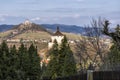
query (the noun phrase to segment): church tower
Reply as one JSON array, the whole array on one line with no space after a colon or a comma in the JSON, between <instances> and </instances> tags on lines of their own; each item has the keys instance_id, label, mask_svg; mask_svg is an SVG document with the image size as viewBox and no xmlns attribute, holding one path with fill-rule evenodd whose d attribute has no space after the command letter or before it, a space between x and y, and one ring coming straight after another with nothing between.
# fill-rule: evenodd
<instances>
[{"instance_id":1,"label":"church tower","mask_svg":"<svg viewBox=\"0 0 120 80\"><path fill-rule=\"evenodd\" d=\"M51 35L51 42L48 43L48 49L51 49L53 45L55 40L56 40L59 46L62 42L62 38L63 40L64 36L60 31L58 26L57 29L55 33L54 33L52 37Z\"/></svg>"}]
</instances>

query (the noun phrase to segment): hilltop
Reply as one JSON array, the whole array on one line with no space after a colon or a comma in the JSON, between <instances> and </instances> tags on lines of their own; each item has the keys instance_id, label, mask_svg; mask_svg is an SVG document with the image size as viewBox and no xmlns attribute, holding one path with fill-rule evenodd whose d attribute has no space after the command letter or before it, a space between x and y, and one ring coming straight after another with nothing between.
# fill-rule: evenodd
<instances>
[{"instance_id":1,"label":"hilltop","mask_svg":"<svg viewBox=\"0 0 120 80\"><path fill-rule=\"evenodd\" d=\"M47 36L45 35L50 36L51 34L53 33L51 33L45 29L45 28L40 25L33 23L27 20L26 21L20 24L14 26L10 29L7 28L7 31L2 32L0 33L0 37L6 39L19 38L20 39L21 38L26 39L30 39L34 38L35 39L39 37L39 35L40 35L44 36L42 35Z\"/></svg>"},{"instance_id":2,"label":"hilltop","mask_svg":"<svg viewBox=\"0 0 120 80\"><path fill-rule=\"evenodd\" d=\"M43 31L47 32L47 30L43 27L37 24L33 23L28 20L26 20L26 21L20 24L13 27L13 29L20 31L25 31L29 30L36 31Z\"/></svg>"},{"instance_id":3,"label":"hilltop","mask_svg":"<svg viewBox=\"0 0 120 80\"><path fill-rule=\"evenodd\" d=\"M57 26L59 26L61 31L65 33L63 34L66 34L69 39L74 39L74 40L80 37L79 35L75 34L74 33L70 31L70 29L74 31L78 28L76 26L72 28L72 26L64 25L54 24L56 25L49 25L47 24L41 25L33 23L28 20L26 20L26 21L17 25L1 25L0 27L2 32L0 34L0 38L9 39L22 39L20 38L25 39L34 39L34 40L38 39L36 40L41 39L50 39L50 37L56 29ZM66 30L68 31L65 31ZM74 37L71 37L72 36Z\"/></svg>"}]
</instances>

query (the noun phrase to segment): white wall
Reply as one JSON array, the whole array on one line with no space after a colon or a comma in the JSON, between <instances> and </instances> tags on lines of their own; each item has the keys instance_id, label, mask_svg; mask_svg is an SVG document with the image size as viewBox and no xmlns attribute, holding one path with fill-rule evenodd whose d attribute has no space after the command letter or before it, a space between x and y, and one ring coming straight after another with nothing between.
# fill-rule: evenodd
<instances>
[{"instance_id":1,"label":"white wall","mask_svg":"<svg viewBox=\"0 0 120 80\"><path fill-rule=\"evenodd\" d=\"M60 43L61 45L62 40L64 37L65 36L52 36L51 38L53 43L55 39L59 45Z\"/></svg>"},{"instance_id":2,"label":"white wall","mask_svg":"<svg viewBox=\"0 0 120 80\"><path fill-rule=\"evenodd\" d=\"M49 42L48 45L48 49L51 49L54 43L53 42Z\"/></svg>"},{"instance_id":3,"label":"white wall","mask_svg":"<svg viewBox=\"0 0 120 80\"><path fill-rule=\"evenodd\" d=\"M48 43L48 49L51 49L53 45L55 40L56 40L59 46L62 42L62 38L63 40L64 36L52 36L51 39L52 41Z\"/></svg>"}]
</instances>

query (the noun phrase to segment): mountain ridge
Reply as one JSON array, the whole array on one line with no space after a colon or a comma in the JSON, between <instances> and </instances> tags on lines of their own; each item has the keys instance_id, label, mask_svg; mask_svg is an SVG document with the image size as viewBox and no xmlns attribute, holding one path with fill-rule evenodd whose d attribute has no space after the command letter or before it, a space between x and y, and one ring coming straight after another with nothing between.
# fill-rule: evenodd
<instances>
[{"instance_id":1,"label":"mountain ridge","mask_svg":"<svg viewBox=\"0 0 120 80\"><path fill-rule=\"evenodd\" d=\"M0 32L2 32L12 29L14 25L11 25L3 24L1 25L0 26Z\"/></svg>"},{"instance_id":2,"label":"mountain ridge","mask_svg":"<svg viewBox=\"0 0 120 80\"><path fill-rule=\"evenodd\" d=\"M79 26L75 25L71 25L59 24L40 24L43 26L48 29L53 30L51 31L55 31L57 26L59 26L60 30L63 32L74 33L79 34L83 34L84 33L84 29L86 28Z\"/></svg>"},{"instance_id":3,"label":"mountain ridge","mask_svg":"<svg viewBox=\"0 0 120 80\"><path fill-rule=\"evenodd\" d=\"M59 26L61 31L63 32L74 33L79 34L83 34L84 32L84 27L73 25L57 24L37 24L43 27L44 28L45 28L50 31L53 32L55 31L57 26ZM17 26L15 25L11 25L3 24L5 25L0 25L0 32L3 32L8 30L13 29Z\"/></svg>"}]
</instances>

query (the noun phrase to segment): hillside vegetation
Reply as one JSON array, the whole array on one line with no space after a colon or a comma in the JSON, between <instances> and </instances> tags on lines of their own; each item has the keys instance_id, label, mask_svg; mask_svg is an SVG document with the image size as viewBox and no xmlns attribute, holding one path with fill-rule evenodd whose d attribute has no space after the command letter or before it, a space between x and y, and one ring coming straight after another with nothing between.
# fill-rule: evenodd
<instances>
[{"instance_id":1,"label":"hillside vegetation","mask_svg":"<svg viewBox=\"0 0 120 80\"><path fill-rule=\"evenodd\" d=\"M25 39L32 40L30 39L35 40L45 39L48 40L49 39L50 41L50 37L53 33L54 32L49 32L47 29L42 26L31 22L27 20L26 21L18 25L16 25L10 30L3 32L0 33L0 38L11 39ZM73 33L68 33L64 32L62 33L66 35L68 39L73 40L79 39L80 37L80 35L77 35Z\"/></svg>"}]
</instances>

